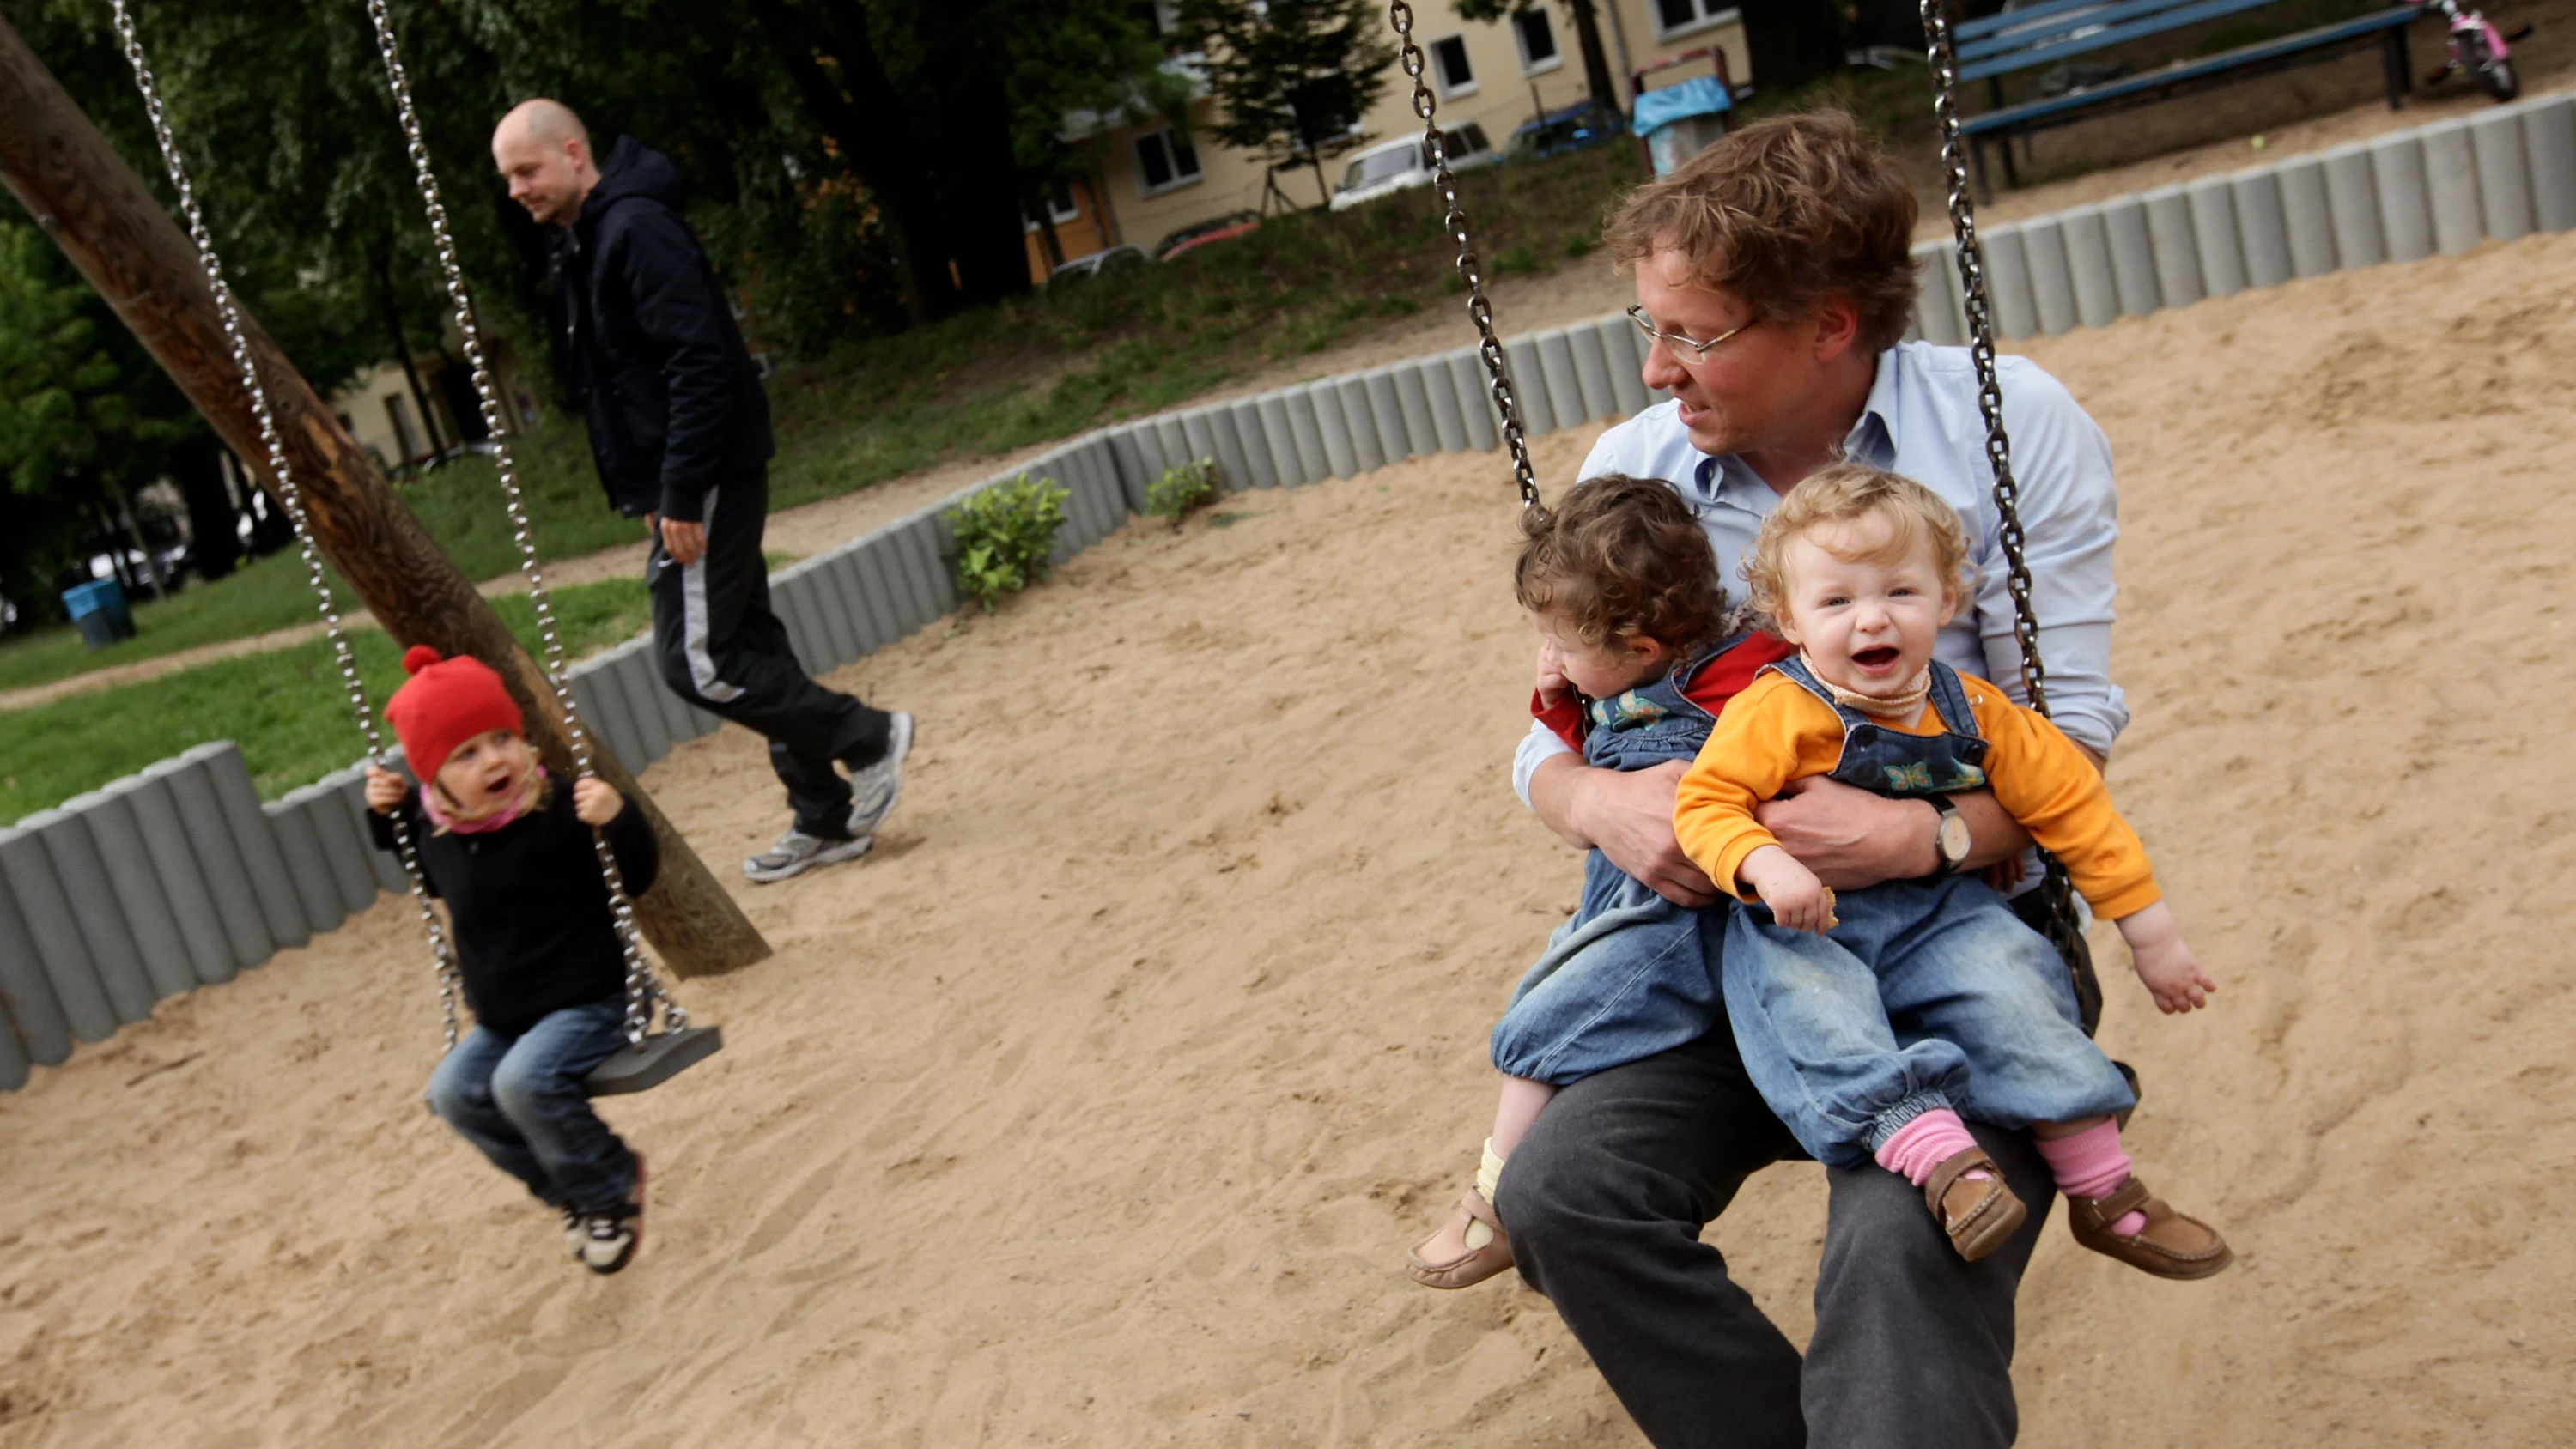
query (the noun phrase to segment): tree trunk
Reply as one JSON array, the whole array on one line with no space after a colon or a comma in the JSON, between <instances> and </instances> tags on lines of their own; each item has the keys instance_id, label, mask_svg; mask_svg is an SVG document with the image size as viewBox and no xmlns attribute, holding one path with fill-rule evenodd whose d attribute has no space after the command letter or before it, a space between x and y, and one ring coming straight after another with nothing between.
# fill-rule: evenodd
<instances>
[{"instance_id":1,"label":"tree trunk","mask_svg":"<svg viewBox=\"0 0 2576 1449\"><path fill-rule=\"evenodd\" d=\"M1829 0L1751 0L1741 7L1752 80L1767 95L1774 96L1840 68L1843 55L1839 23Z\"/></svg>"},{"instance_id":2,"label":"tree trunk","mask_svg":"<svg viewBox=\"0 0 2576 1449\"><path fill-rule=\"evenodd\" d=\"M222 478L219 445L210 437L192 437L172 451L171 471L187 504L191 535L191 561L199 577L209 582L229 575L240 560L239 511Z\"/></svg>"},{"instance_id":3,"label":"tree trunk","mask_svg":"<svg viewBox=\"0 0 2576 1449\"><path fill-rule=\"evenodd\" d=\"M268 459L212 295L188 239L5 22L0 22L0 181L25 206L239 457ZM315 540L335 568L396 641L482 659L498 671L525 712L529 735L551 768L570 774L563 698L450 559L446 557L255 320L240 316ZM658 885L634 905L642 930L677 974L688 976L733 969L767 957L770 948L621 764L605 749L593 753L598 774L643 809L661 841L664 864Z\"/></svg>"},{"instance_id":4,"label":"tree trunk","mask_svg":"<svg viewBox=\"0 0 2576 1449\"><path fill-rule=\"evenodd\" d=\"M144 536L126 490L107 476L101 475L101 485L111 503L110 517L119 525L125 538L140 557L141 578L147 584L155 598L167 600L168 593L160 566L152 548Z\"/></svg>"},{"instance_id":5,"label":"tree trunk","mask_svg":"<svg viewBox=\"0 0 2576 1449\"><path fill-rule=\"evenodd\" d=\"M1624 114L1618 83L1612 76L1604 44L1595 0L1564 0L1572 16L1591 97L1596 103Z\"/></svg>"},{"instance_id":6,"label":"tree trunk","mask_svg":"<svg viewBox=\"0 0 2576 1449\"><path fill-rule=\"evenodd\" d=\"M947 230L911 117L897 99L869 35L864 11L853 3L824 3L824 40L840 74L837 81L821 65L805 29L779 0L755 0L754 8L815 117L835 142L844 162L865 182L889 221L889 235L907 283L906 308L916 325L957 311L958 289L948 270Z\"/></svg>"},{"instance_id":7,"label":"tree trunk","mask_svg":"<svg viewBox=\"0 0 2576 1449\"><path fill-rule=\"evenodd\" d=\"M369 249L370 268L375 281L380 320L384 323L419 416L430 454L434 457L444 451L433 409L419 373L401 321L398 298L391 276L390 239L380 237Z\"/></svg>"}]
</instances>

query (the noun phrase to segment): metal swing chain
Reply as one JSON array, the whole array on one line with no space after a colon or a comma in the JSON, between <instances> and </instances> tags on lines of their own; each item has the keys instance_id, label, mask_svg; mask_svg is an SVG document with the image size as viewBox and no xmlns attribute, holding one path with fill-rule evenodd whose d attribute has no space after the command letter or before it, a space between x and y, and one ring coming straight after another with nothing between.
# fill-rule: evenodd
<instances>
[{"instance_id":1,"label":"metal swing chain","mask_svg":"<svg viewBox=\"0 0 2576 1449\"><path fill-rule=\"evenodd\" d=\"M1994 333L1956 103L1956 57L1945 0L1920 0L1929 64L1935 83L1935 115L1941 134L1949 217L1957 243L1960 281L1999 520L1999 537L2006 557L2008 590L2015 610L2014 630L2021 656L2023 681L2031 707L2044 716L2049 714L2031 579L2025 560L2024 532L2017 513L2018 486L2013 474L1995 362Z\"/></svg>"},{"instance_id":2,"label":"metal swing chain","mask_svg":"<svg viewBox=\"0 0 2576 1449\"><path fill-rule=\"evenodd\" d=\"M270 403L209 230L168 121L166 108L125 0L110 0L114 24L143 100L169 178L214 301L235 364L240 373L265 447L278 500L288 513L355 720L366 742L370 763L389 768L380 732L343 626ZM389 818L401 862L433 952L447 1047L458 1041L456 1005L460 991L456 966L441 922L431 903L412 835L401 814Z\"/></svg>"},{"instance_id":3,"label":"metal swing chain","mask_svg":"<svg viewBox=\"0 0 2576 1449\"><path fill-rule=\"evenodd\" d=\"M385 0L369 0L367 4L441 268L486 427L543 644L546 677L563 701L566 733L577 777L592 775L591 739L570 697L564 652L515 470L509 432L487 362L479 330ZM641 1043L649 1030L654 1003L660 1003L666 1031L679 1031L687 1025L688 1015L667 993L645 959L632 906L614 853L601 830L592 830L594 850L608 891L625 965L627 1003L624 1030L629 1044Z\"/></svg>"},{"instance_id":4,"label":"metal swing chain","mask_svg":"<svg viewBox=\"0 0 2576 1449\"><path fill-rule=\"evenodd\" d=\"M1444 228L1458 248L1456 266L1469 294L1468 312L1479 336L1477 351L1489 378L1489 390L1502 421L1502 433L1510 455L1520 501L1525 508L1539 506L1539 496L1523 430L1522 416L1493 324L1491 307L1482 289L1480 263L1471 245L1466 217L1459 201L1455 177L1447 162L1444 139L1434 121L1435 99L1425 78L1426 56L1412 36L1413 14L1407 0L1389 0L1390 20L1400 40L1400 65L1412 84L1412 109L1425 125L1425 148L1434 170L1434 186L1444 204Z\"/></svg>"}]
</instances>

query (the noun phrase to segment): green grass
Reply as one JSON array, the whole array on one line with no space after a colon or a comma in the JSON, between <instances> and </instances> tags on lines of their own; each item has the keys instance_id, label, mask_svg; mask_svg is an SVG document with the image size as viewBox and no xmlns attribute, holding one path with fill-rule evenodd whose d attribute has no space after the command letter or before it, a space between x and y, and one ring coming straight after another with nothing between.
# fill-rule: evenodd
<instances>
[{"instance_id":1,"label":"green grass","mask_svg":"<svg viewBox=\"0 0 2576 1449\"><path fill-rule=\"evenodd\" d=\"M263 798L274 798L359 758L364 749L328 641L317 639L294 647L217 661L146 681L12 713L0 738L0 820L15 820L206 741L229 738L239 743ZM650 599L641 581L619 579L552 591L561 637L571 659L633 636L650 626ZM372 710L378 714L400 675L398 649L381 630L363 630L350 635ZM493 600L497 613L532 650L536 648L533 605L522 595Z\"/></svg>"}]
</instances>

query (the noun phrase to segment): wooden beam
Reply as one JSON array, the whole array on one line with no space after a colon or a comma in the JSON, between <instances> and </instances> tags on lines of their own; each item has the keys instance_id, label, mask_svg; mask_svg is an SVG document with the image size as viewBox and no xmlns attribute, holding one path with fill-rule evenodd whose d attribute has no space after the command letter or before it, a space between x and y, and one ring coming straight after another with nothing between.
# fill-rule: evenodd
<instances>
[{"instance_id":1,"label":"wooden beam","mask_svg":"<svg viewBox=\"0 0 2576 1449\"><path fill-rule=\"evenodd\" d=\"M237 456L251 461L274 497L267 453L194 245L4 20L0 22L0 179L124 321ZM501 674L527 713L530 736L552 768L568 777L572 759L562 721L567 705L464 575L448 559L266 333L245 312L242 317L313 535L328 560L395 640L482 659ZM670 968L683 977L728 971L769 956L770 947L594 731L597 772L647 811L662 845L660 883L634 905L644 933Z\"/></svg>"}]
</instances>

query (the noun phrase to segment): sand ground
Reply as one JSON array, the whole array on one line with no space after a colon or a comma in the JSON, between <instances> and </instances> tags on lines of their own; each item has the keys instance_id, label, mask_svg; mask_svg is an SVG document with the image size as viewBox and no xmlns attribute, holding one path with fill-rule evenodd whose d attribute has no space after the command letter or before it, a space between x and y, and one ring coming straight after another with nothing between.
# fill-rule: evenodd
<instances>
[{"instance_id":1,"label":"sand ground","mask_svg":"<svg viewBox=\"0 0 2576 1449\"><path fill-rule=\"evenodd\" d=\"M1522 725L1530 640L1503 582L1512 505L1494 458L1450 456L1295 492L1243 495L1181 532L1138 522L993 618L928 631L833 677L924 721L907 796L873 859L741 896L779 956L683 993L731 1046L695 1073L607 1112L653 1158L654 1208L644 1257L606 1281L566 1262L555 1223L421 1110L437 1034L422 943L397 901L222 988L197 992L0 1102L0 1447L110 1445L1634 1445L1638 1437L1544 1301L1508 1280L1445 1296L1403 1282L1400 1251L1459 1190L1492 1098L1483 1035L1510 984L1576 894L1580 863L1510 800L1503 768ZM2576 1259L2550 1205L2576 1160L2576 1009L2566 957L2576 826L2547 743L2576 695L2565 674L2576 433L2576 234L2247 294L2033 345L2112 435L2125 504L2117 667L2137 715L2111 776L2223 991L2210 1014L2166 1021L2120 977L2103 1036L2149 1083L2131 1141L2156 1188L2227 1226L2242 1264L2213 1283L2160 1284L2080 1252L2053 1222L2021 1296L2027 1444L2560 1446L2576 1440ZM1765 1309L1803 1336L1822 1209L1816 1168L1765 1172L1711 1234ZM756 847L781 823L759 742L734 728L680 748L645 779L712 861ZM1570 482L1588 433L1537 445L1549 490Z\"/></svg>"}]
</instances>

